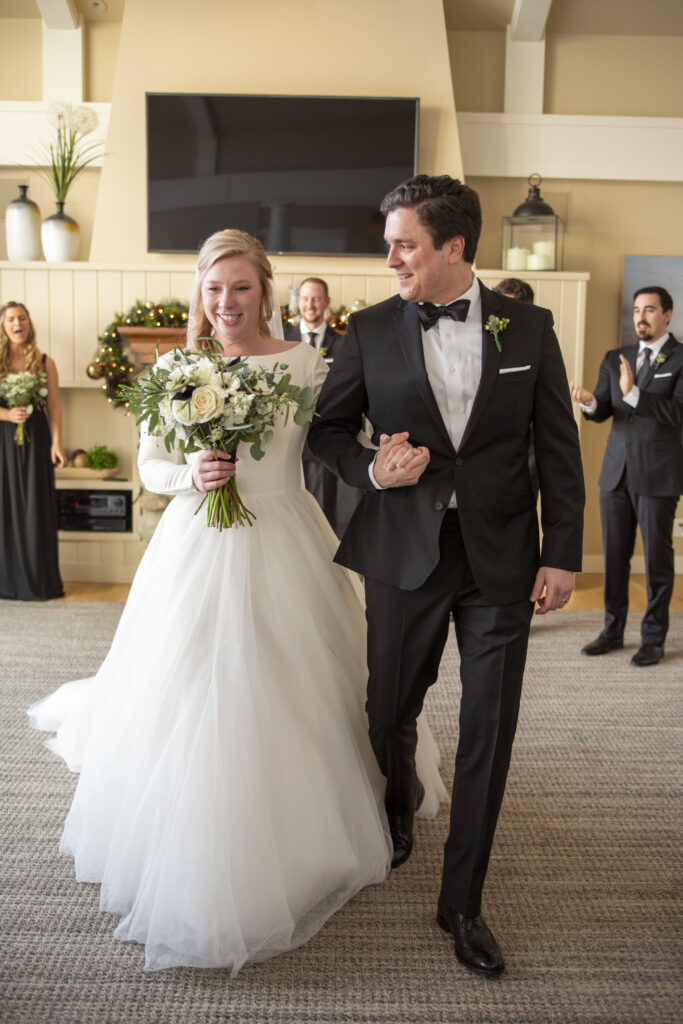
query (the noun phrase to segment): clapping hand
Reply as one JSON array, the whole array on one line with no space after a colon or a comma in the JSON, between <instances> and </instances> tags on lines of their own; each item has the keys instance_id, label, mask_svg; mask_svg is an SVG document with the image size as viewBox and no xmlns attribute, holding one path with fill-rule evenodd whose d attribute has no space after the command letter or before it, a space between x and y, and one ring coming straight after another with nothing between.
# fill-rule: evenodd
<instances>
[{"instance_id":1,"label":"clapping hand","mask_svg":"<svg viewBox=\"0 0 683 1024\"><path fill-rule=\"evenodd\" d=\"M572 381L570 384L570 395L573 402L576 403L587 406L591 406L594 399L593 393Z\"/></svg>"},{"instance_id":2,"label":"clapping hand","mask_svg":"<svg viewBox=\"0 0 683 1024\"><path fill-rule=\"evenodd\" d=\"M634 378L632 369L626 357L622 354L620 354L620 373L619 384L622 395L627 395L632 389L634 385Z\"/></svg>"},{"instance_id":3,"label":"clapping hand","mask_svg":"<svg viewBox=\"0 0 683 1024\"><path fill-rule=\"evenodd\" d=\"M373 471L376 482L383 488L415 486L430 461L430 452L425 446L413 447L408 440L409 435L406 431L390 435L382 434L380 438L380 448L374 462Z\"/></svg>"}]
</instances>

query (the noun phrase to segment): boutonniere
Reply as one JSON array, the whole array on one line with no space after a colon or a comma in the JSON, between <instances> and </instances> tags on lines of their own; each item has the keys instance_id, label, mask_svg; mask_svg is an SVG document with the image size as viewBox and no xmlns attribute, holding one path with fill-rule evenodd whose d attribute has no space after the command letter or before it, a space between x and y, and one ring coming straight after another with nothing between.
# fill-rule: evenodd
<instances>
[{"instance_id":1,"label":"boutonniere","mask_svg":"<svg viewBox=\"0 0 683 1024\"><path fill-rule=\"evenodd\" d=\"M669 353L660 352L656 357L654 363L655 361L655 366L661 366L668 358Z\"/></svg>"},{"instance_id":2,"label":"boutonniere","mask_svg":"<svg viewBox=\"0 0 683 1024\"><path fill-rule=\"evenodd\" d=\"M484 328L493 335L498 352L502 352L502 348L498 336L509 324L509 318L499 318L493 315L490 315Z\"/></svg>"},{"instance_id":3,"label":"boutonniere","mask_svg":"<svg viewBox=\"0 0 683 1024\"><path fill-rule=\"evenodd\" d=\"M325 346L321 346L319 350L320 356L324 359L327 355L327 349Z\"/></svg>"}]
</instances>

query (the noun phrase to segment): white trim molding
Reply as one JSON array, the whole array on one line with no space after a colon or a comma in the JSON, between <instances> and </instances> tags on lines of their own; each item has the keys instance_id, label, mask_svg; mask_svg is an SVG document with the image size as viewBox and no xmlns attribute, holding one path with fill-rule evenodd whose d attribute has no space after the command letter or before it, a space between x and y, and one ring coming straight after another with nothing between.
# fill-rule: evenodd
<instances>
[{"instance_id":1,"label":"white trim molding","mask_svg":"<svg viewBox=\"0 0 683 1024\"><path fill-rule=\"evenodd\" d=\"M524 177L537 170L544 178L646 181L683 181L683 118L600 117L596 116L460 112L458 122L465 176Z\"/></svg>"}]
</instances>

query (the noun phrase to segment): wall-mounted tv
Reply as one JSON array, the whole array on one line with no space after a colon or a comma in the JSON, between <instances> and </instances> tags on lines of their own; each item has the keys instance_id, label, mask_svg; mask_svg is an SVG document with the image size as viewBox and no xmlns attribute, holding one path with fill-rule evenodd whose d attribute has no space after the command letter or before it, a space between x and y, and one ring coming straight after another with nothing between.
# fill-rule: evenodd
<instances>
[{"instance_id":1,"label":"wall-mounted tv","mask_svg":"<svg viewBox=\"0 0 683 1024\"><path fill-rule=\"evenodd\" d=\"M256 235L271 254L384 254L383 218L379 213L379 202L388 191L416 172L419 101L413 98L362 98L249 95L147 94L148 244L149 252L196 252L202 241L216 230L232 226Z\"/></svg>"}]
</instances>

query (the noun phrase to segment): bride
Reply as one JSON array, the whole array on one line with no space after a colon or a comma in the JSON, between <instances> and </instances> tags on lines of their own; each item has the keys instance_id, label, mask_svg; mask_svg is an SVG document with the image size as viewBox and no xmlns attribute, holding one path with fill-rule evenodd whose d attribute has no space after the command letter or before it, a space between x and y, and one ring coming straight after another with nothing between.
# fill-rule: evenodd
<instances>
[{"instance_id":1,"label":"bride","mask_svg":"<svg viewBox=\"0 0 683 1024\"><path fill-rule=\"evenodd\" d=\"M302 488L301 455L306 430L290 420L277 426L271 447L261 463L239 449L237 465L208 451L184 457L142 432L139 473L146 488L173 496L141 562L109 652L95 678L66 684L29 710L32 726L57 733L48 743L80 776L59 849L74 858L76 879L101 884L100 908L122 916L114 937L144 943L146 970L179 966L239 968L301 944L363 886L383 881L390 867L391 841L383 808L383 780L371 751L363 709L366 668L362 592L355 577L331 561L338 542L313 498ZM286 362L294 383L320 390L327 366L316 351L305 343L288 343L270 333L272 270L260 242L241 232L227 229L211 236L200 249L188 336L194 351L212 333L227 357L241 356L265 366ZM204 492L223 484L236 472L242 498L256 517L254 526L223 530L207 527L204 514L195 515ZM438 754L428 730L423 730L419 768L428 792L422 810L433 814L445 792L437 771Z\"/></svg>"}]
</instances>

